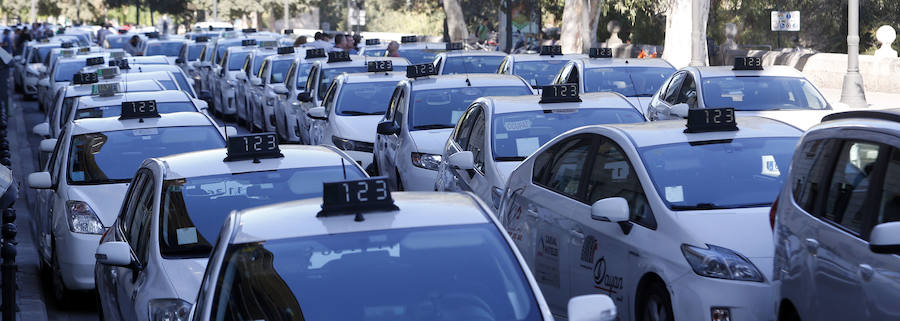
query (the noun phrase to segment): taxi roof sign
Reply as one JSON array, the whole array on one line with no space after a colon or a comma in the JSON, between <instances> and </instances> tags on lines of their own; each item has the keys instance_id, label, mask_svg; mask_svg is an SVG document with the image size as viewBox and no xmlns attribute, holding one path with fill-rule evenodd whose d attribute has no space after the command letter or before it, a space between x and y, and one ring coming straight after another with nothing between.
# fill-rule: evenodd
<instances>
[{"instance_id":1,"label":"taxi roof sign","mask_svg":"<svg viewBox=\"0 0 900 321\"><path fill-rule=\"evenodd\" d=\"M292 29L284 29L283 32L283 34L287 35L289 34L293 34L294 32L294 30Z\"/></svg>"},{"instance_id":2,"label":"taxi roof sign","mask_svg":"<svg viewBox=\"0 0 900 321\"><path fill-rule=\"evenodd\" d=\"M559 85L550 85L542 87L541 99L538 103L551 103L574 102L581 102L577 85L575 84L563 84Z\"/></svg>"},{"instance_id":3,"label":"taxi roof sign","mask_svg":"<svg viewBox=\"0 0 900 321\"><path fill-rule=\"evenodd\" d=\"M282 54L292 54L295 52L294 47L278 47L277 50L277 54L281 55Z\"/></svg>"},{"instance_id":4,"label":"taxi roof sign","mask_svg":"<svg viewBox=\"0 0 900 321\"><path fill-rule=\"evenodd\" d=\"M72 49L64 49L60 51L60 55L64 57L70 57L75 55L75 51Z\"/></svg>"},{"instance_id":5,"label":"taxi roof sign","mask_svg":"<svg viewBox=\"0 0 900 321\"><path fill-rule=\"evenodd\" d=\"M78 54L86 54L91 52L90 47L79 47L77 51Z\"/></svg>"},{"instance_id":6,"label":"taxi roof sign","mask_svg":"<svg viewBox=\"0 0 900 321\"><path fill-rule=\"evenodd\" d=\"M257 40L255 39L243 39L241 42L241 46L256 46L257 44Z\"/></svg>"},{"instance_id":7,"label":"taxi roof sign","mask_svg":"<svg viewBox=\"0 0 900 321\"><path fill-rule=\"evenodd\" d=\"M417 38L417 36L413 35L409 35L411 36L402 36L401 39L401 43L414 43L418 41Z\"/></svg>"},{"instance_id":8,"label":"taxi roof sign","mask_svg":"<svg viewBox=\"0 0 900 321\"><path fill-rule=\"evenodd\" d=\"M460 42L448 42L450 43L446 43L446 47L445 49L449 51L456 50L463 50L463 44Z\"/></svg>"},{"instance_id":9,"label":"taxi roof sign","mask_svg":"<svg viewBox=\"0 0 900 321\"><path fill-rule=\"evenodd\" d=\"M262 158L279 158L284 157L279 148L277 134L270 132L264 133L230 136L228 137L225 162L232 161L252 159L257 162Z\"/></svg>"},{"instance_id":10,"label":"taxi roof sign","mask_svg":"<svg viewBox=\"0 0 900 321\"><path fill-rule=\"evenodd\" d=\"M380 60L376 61L368 61L367 64L368 72L386 72L393 71L393 65L391 60Z\"/></svg>"},{"instance_id":11,"label":"taxi roof sign","mask_svg":"<svg viewBox=\"0 0 900 321\"><path fill-rule=\"evenodd\" d=\"M351 61L351 59L348 53L344 51L334 51L332 52L328 52L328 58L327 62L329 63L336 62L344 62Z\"/></svg>"},{"instance_id":12,"label":"taxi roof sign","mask_svg":"<svg viewBox=\"0 0 900 321\"><path fill-rule=\"evenodd\" d=\"M368 46L378 45L381 43L380 39L366 39L365 41L365 45Z\"/></svg>"},{"instance_id":13,"label":"taxi roof sign","mask_svg":"<svg viewBox=\"0 0 900 321\"><path fill-rule=\"evenodd\" d=\"M539 55L545 56L547 55L551 56L562 55L562 53L561 46L557 45L543 45L545 46L541 46Z\"/></svg>"},{"instance_id":14,"label":"taxi roof sign","mask_svg":"<svg viewBox=\"0 0 900 321\"><path fill-rule=\"evenodd\" d=\"M265 40L263 41L259 41L258 43L260 48L271 48L276 47L278 46L278 42L274 40Z\"/></svg>"},{"instance_id":15,"label":"taxi roof sign","mask_svg":"<svg viewBox=\"0 0 900 321\"><path fill-rule=\"evenodd\" d=\"M72 48L74 47L74 43L70 42L64 42L62 43L61 44L61 48Z\"/></svg>"},{"instance_id":16,"label":"taxi roof sign","mask_svg":"<svg viewBox=\"0 0 900 321\"><path fill-rule=\"evenodd\" d=\"M115 66L111 67L107 67L97 69L97 74L104 79L108 79L116 77L119 73L119 68Z\"/></svg>"},{"instance_id":17,"label":"taxi roof sign","mask_svg":"<svg viewBox=\"0 0 900 321\"><path fill-rule=\"evenodd\" d=\"M206 36L199 36L194 39L195 43L204 43L209 41L209 38Z\"/></svg>"},{"instance_id":18,"label":"taxi roof sign","mask_svg":"<svg viewBox=\"0 0 900 321\"><path fill-rule=\"evenodd\" d=\"M406 70L407 78L415 78L435 75L439 74L433 63L424 63L426 64L407 65Z\"/></svg>"},{"instance_id":19,"label":"taxi roof sign","mask_svg":"<svg viewBox=\"0 0 900 321\"><path fill-rule=\"evenodd\" d=\"M80 72L74 74L72 79L72 83L77 85L97 83L99 81L97 73L88 73Z\"/></svg>"},{"instance_id":20,"label":"taxi roof sign","mask_svg":"<svg viewBox=\"0 0 900 321\"><path fill-rule=\"evenodd\" d=\"M87 58L85 62L86 64L86 66L90 66L101 65L105 63L104 57L90 57L92 58Z\"/></svg>"},{"instance_id":21,"label":"taxi roof sign","mask_svg":"<svg viewBox=\"0 0 900 321\"><path fill-rule=\"evenodd\" d=\"M115 95L115 94L120 92L119 87L119 83L113 82L109 83L100 83L92 85L92 95L98 95L102 97L106 97Z\"/></svg>"},{"instance_id":22,"label":"taxi roof sign","mask_svg":"<svg viewBox=\"0 0 900 321\"><path fill-rule=\"evenodd\" d=\"M317 48L313 49L307 49L305 59L317 58L321 58L326 57L326 54L323 48Z\"/></svg>"},{"instance_id":23,"label":"taxi roof sign","mask_svg":"<svg viewBox=\"0 0 900 321\"><path fill-rule=\"evenodd\" d=\"M763 70L762 61L760 57L735 57L733 68L732 70Z\"/></svg>"},{"instance_id":24,"label":"taxi roof sign","mask_svg":"<svg viewBox=\"0 0 900 321\"><path fill-rule=\"evenodd\" d=\"M128 101L120 103L122 108L119 120L134 119L140 119L141 121L145 118L158 118L160 117L155 100L145 100L143 101Z\"/></svg>"},{"instance_id":25,"label":"taxi roof sign","mask_svg":"<svg viewBox=\"0 0 900 321\"><path fill-rule=\"evenodd\" d=\"M110 60L108 64L111 67L115 66L121 69L130 69L130 67L127 60L123 57L118 59L112 60Z\"/></svg>"},{"instance_id":26,"label":"taxi roof sign","mask_svg":"<svg viewBox=\"0 0 900 321\"><path fill-rule=\"evenodd\" d=\"M318 212L317 217L326 217L353 214L357 214L355 221L363 221L361 213L377 211L394 211L399 210L391 196L391 192L385 176L323 183L322 210Z\"/></svg>"},{"instance_id":27,"label":"taxi roof sign","mask_svg":"<svg viewBox=\"0 0 900 321\"><path fill-rule=\"evenodd\" d=\"M243 33L256 33L257 31L257 29L253 28L245 28L240 31Z\"/></svg>"},{"instance_id":28,"label":"taxi roof sign","mask_svg":"<svg viewBox=\"0 0 900 321\"><path fill-rule=\"evenodd\" d=\"M592 58L612 58L613 56L612 49L610 48L589 48L589 57Z\"/></svg>"},{"instance_id":29,"label":"taxi roof sign","mask_svg":"<svg viewBox=\"0 0 900 321\"><path fill-rule=\"evenodd\" d=\"M698 133L709 132L734 131L738 130L735 120L734 108L719 108L715 109L689 109L686 126L684 133Z\"/></svg>"},{"instance_id":30,"label":"taxi roof sign","mask_svg":"<svg viewBox=\"0 0 900 321\"><path fill-rule=\"evenodd\" d=\"M109 54L110 58L113 59L121 58L125 57L125 52L123 51L110 51Z\"/></svg>"}]
</instances>

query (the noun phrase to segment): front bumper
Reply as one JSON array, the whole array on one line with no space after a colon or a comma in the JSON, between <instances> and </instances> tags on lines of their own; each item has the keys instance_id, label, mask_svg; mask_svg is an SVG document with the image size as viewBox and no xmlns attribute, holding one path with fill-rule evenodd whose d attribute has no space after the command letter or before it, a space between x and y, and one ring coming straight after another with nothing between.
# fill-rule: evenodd
<instances>
[{"instance_id":1,"label":"front bumper","mask_svg":"<svg viewBox=\"0 0 900 321\"><path fill-rule=\"evenodd\" d=\"M373 156L373 152L351 151L345 151L350 157L364 168L368 168L369 165L372 164Z\"/></svg>"},{"instance_id":2,"label":"front bumper","mask_svg":"<svg viewBox=\"0 0 900 321\"><path fill-rule=\"evenodd\" d=\"M433 191L438 172L435 170L426 169L414 166L409 158L400 158L401 160L408 163L401 166L398 164L398 170L400 174L401 183L406 191Z\"/></svg>"},{"instance_id":3,"label":"front bumper","mask_svg":"<svg viewBox=\"0 0 900 321\"><path fill-rule=\"evenodd\" d=\"M261 105L262 107L263 119L265 131L268 131L272 132L276 131L276 127L274 111L274 106L269 106L264 101Z\"/></svg>"},{"instance_id":4,"label":"front bumper","mask_svg":"<svg viewBox=\"0 0 900 321\"><path fill-rule=\"evenodd\" d=\"M95 253L102 235L90 234L81 234L66 231L62 236L57 235L55 238L55 250L58 257L59 268L62 279L67 288L73 290L93 290L95 287L94 277Z\"/></svg>"},{"instance_id":5,"label":"front bumper","mask_svg":"<svg viewBox=\"0 0 900 321\"><path fill-rule=\"evenodd\" d=\"M775 318L774 312L773 289L771 282L752 282L717 279L699 276L691 271L668 286L672 293L672 305L676 320L711 320L711 308L715 307L728 308L731 320L752 321L769 321Z\"/></svg>"},{"instance_id":6,"label":"front bumper","mask_svg":"<svg viewBox=\"0 0 900 321\"><path fill-rule=\"evenodd\" d=\"M235 115L237 112L235 101L235 90L231 88L223 88L222 103L222 112L227 115Z\"/></svg>"}]
</instances>

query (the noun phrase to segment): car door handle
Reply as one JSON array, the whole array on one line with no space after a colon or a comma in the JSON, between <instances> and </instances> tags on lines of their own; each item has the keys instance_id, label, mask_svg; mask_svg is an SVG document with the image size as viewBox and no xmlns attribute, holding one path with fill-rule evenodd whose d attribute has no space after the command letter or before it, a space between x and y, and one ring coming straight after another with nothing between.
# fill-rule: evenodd
<instances>
[{"instance_id":1,"label":"car door handle","mask_svg":"<svg viewBox=\"0 0 900 321\"><path fill-rule=\"evenodd\" d=\"M584 233L580 231L572 230L571 229L570 233L573 245L579 245L583 244L585 237Z\"/></svg>"},{"instance_id":2,"label":"car door handle","mask_svg":"<svg viewBox=\"0 0 900 321\"><path fill-rule=\"evenodd\" d=\"M527 215L537 218L539 216L538 212L534 209L532 208L528 208L526 211Z\"/></svg>"},{"instance_id":3,"label":"car door handle","mask_svg":"<svg viewBox=\"0 0 900 321\"><path fill-rule=\"evenodd\" d=\"M860 275L864 281L870 281L872 277L874 274L874 270L870 265L866 264L859 264L859 271Z\"/></svg>"},{"instance_id":4,"label":"car door handle","mask_svg":"<svg viewBox=\"0 0 900 321\"><path fill-rule=\"evenodd\" d=\"M808 238L805 241L805 243L806 247L809 252L814 255L817 254L817 251L820 245L820 244L816 239Z\"/></svg>"}]
</instances>

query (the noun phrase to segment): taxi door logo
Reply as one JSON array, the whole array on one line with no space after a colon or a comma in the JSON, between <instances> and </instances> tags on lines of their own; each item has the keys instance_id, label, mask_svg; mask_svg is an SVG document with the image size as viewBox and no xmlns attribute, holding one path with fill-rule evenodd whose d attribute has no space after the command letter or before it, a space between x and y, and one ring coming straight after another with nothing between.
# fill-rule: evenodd
<instances>
[{"instance_id":1,"label":"taxi door logo","mask_svg":"<svg viewBox=\"0 0 900 321\"><path fill-rule=\"evenodd\" d=\"M607 264L604 257L600 257L596 262L593 269L593 279L595 288L610 294L615 294L617 290L622 290L622 277L614 276L607 274Z\"/></svg>"},{"instance_id":2,"label":"taxi door logo","mask_svg":"<svg viewBox=\"0 0 900 321\"><path fill-rule=\"evenodd\" d=\"M558 239L554 236L550 235L544 235L538 238L535 261L535 276L538 282L541 283L554 286L558 288L560 285L560 274L559 251Z\"/></svg>"}]
</instances>

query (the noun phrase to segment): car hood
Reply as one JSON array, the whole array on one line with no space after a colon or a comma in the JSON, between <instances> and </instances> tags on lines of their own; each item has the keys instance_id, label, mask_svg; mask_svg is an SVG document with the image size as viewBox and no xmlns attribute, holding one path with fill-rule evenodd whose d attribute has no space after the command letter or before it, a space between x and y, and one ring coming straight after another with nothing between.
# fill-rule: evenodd
<instances>
[{"instance_id":1,"label":"car hood","mask_svg":"<svg viewBox=\"0 0 900 321\"><path fill-rule=\"evenodd\" d=\"M756 116L768 118L783 122L799 129L805 131L815 125L819 124L824 116L837 112L833 110L770 110L768 111L740 111L736 114L739 116ZM738 118L738 124L740 121Z\"/></svg>"},{"instance_id":2,"label":"car hood","mask_svg":"<svg viewBox=\"0 0 900 321\"><path fill-rule=\"evenodd\" d=\"M423 153L436 154L443 154L443 149L453 129L451 127L446 129L439 129L423 130L411 131L410 134L416 147L416 151Z\"/></svg>"},{"instance_id":3,"label":"car hood","mask_svg":"<svg viewBox=\"0 0 900 321\"><path fill-rule=\"evenodd\" d=\"M651 100L651 97L627 97L627 100L633 104L643 115L646 111L647 107L648 107Z\"/></svg>"},{"instance_id":4,"label":"car hood","mask_svg":"<svg viewBox=\"0 0 900 321\"><path fill-rule=\"evenodd\" d=\"M207 258L193 258L191 259L165 259L161 260L166 275L178 297L193 304L196 300L196 296L199 290L208 260Z\"/></svg>"},{"instance_id":5,"label":"car hood","mask_svg":"<svg viewBox=\"0 0 900 321\"><path fill-rule=\"evenodd\" d=\"M735 251L748 258L771 281L772 265L772 259L774 255L774 246L771 227L769 221L769 207L757 207L755 208L688 211L675 212L680 226L685 231L685 235L689 235L693 237L694 242L689 244L702 247L707 244L726 248Z\"/></svg>"},{"instance_id":6,"label":"car hood","mask_svg":"<svg viewBox=\"0 0 900 321\"><path fill-rule=\"evenodd\" d=\"M120 183L116 184L86 185L70 186L68 200L77 200L86 202L97 215L105 228L111 226L118 215L121 207L121 204L128 187L128 183Z\"/></svg>"},{"instance_id":7,"label":"car hood","mask_svg":"<svg viewBox=\"0 0 900 321\"><path fill-rule=\"evenodd\" d=\"M336 135L342 138L363 142L374 143L376 135L377 124L384 117L381 115L363 115L359 116L337 116L333 117L334 124L332 125L335 130Z\"/></svg>"}]
</instances>

